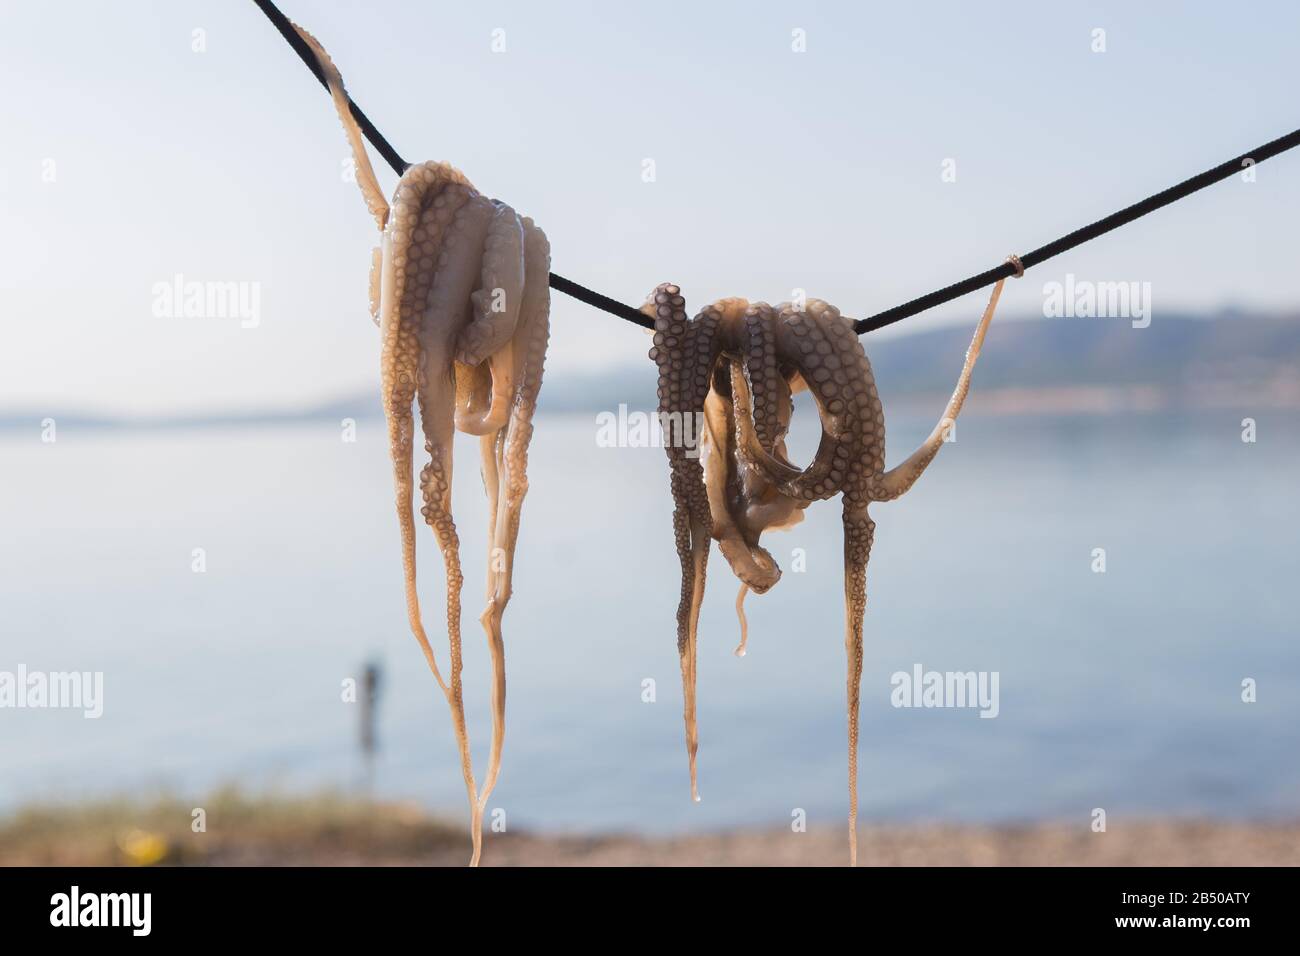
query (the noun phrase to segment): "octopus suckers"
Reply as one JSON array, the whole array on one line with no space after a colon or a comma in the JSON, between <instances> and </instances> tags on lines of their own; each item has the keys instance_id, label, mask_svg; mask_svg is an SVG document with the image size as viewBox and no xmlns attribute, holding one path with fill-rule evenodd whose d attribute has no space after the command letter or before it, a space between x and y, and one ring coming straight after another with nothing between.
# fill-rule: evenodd
<instances>
[{"instance_id":1,"label":"octopus suckers","mask_svg":"<svg viewBox=\"0 0 1300 956\"><path fill-rule=\"evenodd\" d=\"M528 451L549 334L549 244L540 227L502 202L481 196L461 172L442 162L414 164L400 178L390 206L380 190L348 103L341 76L319 43L298 28L319 61L356 160L358 184L382 234L370 265L369 311L381 329L380 378L394 476L408 622L450 709L470 811L473 866L479 862L482 844L481 817L499 776L505 729L506 680L502 620L512 592L514 558L527 482ZM457 432L478 437L484 488L489 499L487 605L480 618L492 661L492 730L486 773L480 784L475 778L464 708L462 677L460 540L451 509L454 437ZM427 461L419 473L420 513L431 530L444 564L450 678L444 680L422 622L416 583L413 456L416 406Z\"/></svg>"},{"instance_id":2,"label":"octopus suckers","mask_svg":"<svg viewBox=\"0 0 1300 956\"><path fill-rule=\"evenodd\" d=\"M663 283L650 294L643 310L655 320L654 344L648 353L658 370L659 414L702 415L705 425L700 455L693 458L667 442L675 542L683 575L677 614L677 643L683 683L684 719L692 797L698 799L696 692L698 624L711 542L716 541L741 586L735 605L742 635L735 655L744 656L749 635L743 600L749 591L764 594L780 580L781 569L759 542L764 532L792 527L812 502L841 495L844 553L850 864L857 865L857 761L867 564L876 528L867 506L899 497L913 485L938 452L966 397L974 364L1003 286L999 281L979 322L955 389L939 425L916 451L893 470L885 471L884 418L869 361L849 321L832 305L814 298L797 307L789 302L775 307L734 298L712 303L688 321L679 287ZM789 463L785 439L791 423L794 393L808 389L820 415L822 434L814 460L804 469Z\"/></svg>"}]
</instances>

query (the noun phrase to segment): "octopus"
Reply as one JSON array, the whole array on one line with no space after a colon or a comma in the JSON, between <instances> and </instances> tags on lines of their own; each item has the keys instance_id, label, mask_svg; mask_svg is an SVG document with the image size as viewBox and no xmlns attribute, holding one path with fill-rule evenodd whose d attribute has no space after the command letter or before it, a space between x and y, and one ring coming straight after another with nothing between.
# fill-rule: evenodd
<instances>
[{"instance_id":1,"label":"octopus","mask_svg":"<svg viewBox=\"0 0 1300 956\"><path fill-rule=\"evenodd\" d=\"M510 599L522 504L528 488L527 463L549 332L549 243L543 231L505 203L482 196L461 172L442 162L413 164L402 174L390 205L382 194L351 111L341 75L319 43L303 29L297 28L317 57L354 156L358 185L382 235L370 269L370 313L381 332L381 388L394 476L408 624L449 707L470 809L473 867L479 864L482 847L482 816L499 776L504 739L506 691L503 616ZM457 431L478 437L483 482L489 505L486 607L480 618L491 657L492 732L486 776L476 785L466 724L462 680L461 597L463 581L457 528L451 510L453 440ZM418 407L423 444L430 459L418 474L422 516L433 532L445 570L449 671L444 679L423 624L417 591L413 464L414 406Z\"/></svg>"},{"instance_id":2,"label":"octopus","mask_svg":"<svg viewBox=\"0 0 1300 956\"><path fill-rule=\"evenodd\" d=\"M650 358L658 365L658 408L670 470L675 545L681 566L681 589L677 612L677 646L683 686L684 720L692 799L699 800L697 761L699 738L696 716L697 632L711 541L715 541L741 585L736 604L742 632L737 654L744 654L748 630L743 605L746 593L764 594L778 582L782 570L760 542L762 533L796 525L810 503L841 495L843 528L850 866L857 863L859 709L866 599L866 570L875 532L868 505L897 499L911 488L938 453L967 396L974 367L1003 285L998 281L976 330L955 389L940 421L919 448L895 468L885 470L884 418L870 363L849 319L823 300L774 305L737 298L720 299L690 319L678 285L658 285L641 310L655 321ZM792 418L792 395L808 390L819 413L822 435L812 463L801 469L789 461L785 440Z\"/></svg>"}]
</instances>

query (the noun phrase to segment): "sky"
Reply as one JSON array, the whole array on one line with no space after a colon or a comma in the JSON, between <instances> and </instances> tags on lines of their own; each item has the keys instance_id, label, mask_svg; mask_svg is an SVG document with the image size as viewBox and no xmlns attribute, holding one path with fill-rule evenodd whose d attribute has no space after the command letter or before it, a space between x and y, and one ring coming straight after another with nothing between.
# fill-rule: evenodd
<instances>
[{"instance_id":1,"label":"sky","mask_svg":"<svg viewBox=\"0 0 1300 956\"><path fill-rule=\"evenodd\" d=\"M318 36L342 71L351 94L407 160L447 159L483 190L533 217L550 235L555 271L635 305L661 281L680 283L691 307L731 294L780 302L800 288L861 317L994 265L1297 127L1299 3L1114 3L526 3L283 0L280 8ZM367 273L377 230L344 166L349 149L326 94L252 2L0 2L0 409L147 415L302 408L378 386L378 338L367 312ZM1300 150L1261 164L1253 183L1235 177L1041 267L1005 291L1002 314L1041 314L1044 284L1064 278L1151 282L1153 310L1288 309L1300 304L1294 223L1300 210ZM646 333L554 292L548 376L646 360ZM239 289L246 309L233 315L188 315L165 300L177 278ZM904 323L909 330L977 320L985 298L979 292ZM382 187L390 192L397 177L375 158Z\"/></svg>"}]
</instances>

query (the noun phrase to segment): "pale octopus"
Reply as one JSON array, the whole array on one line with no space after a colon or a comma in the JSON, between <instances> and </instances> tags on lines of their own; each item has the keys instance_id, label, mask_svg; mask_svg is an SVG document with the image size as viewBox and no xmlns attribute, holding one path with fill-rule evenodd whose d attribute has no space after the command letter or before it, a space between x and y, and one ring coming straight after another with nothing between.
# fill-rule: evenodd
<instances>
[{"instance_id":1,"label":"pale octopus","mask_svg":"<svg viewBox=\"0 0 1300 956\"><path fill-rule=\"evenodd\" d=\"M868 504L896 499L907 491L936 456L968 393L971 375L1003 285L998 282L977 328L956 387L942 419L922 445L900 465L887 471L884 466L885 421L869 361L851 323L832 306L814 298L801 307L722 299L689 320L679 287L667 283L655 288L642 311L654 319L654 344L649 354L659 367L658 404L670 468L676 545L682 569L682 589L677 614L677 641L683 682L684 716L692 795L698 801L696 696L697 632L711 538L716 540L742 587L735 603L742 624L741 654L747 637L742 603L747 592L765 593L780 579L781 569L759 542L763 532L797 524L809 504L842 493L843 506L847 675L850 865L857 862L857 762L867 563L876 527L868 514ZM788 462L785 441L792 414L792 394L808 388L820 414L822 436L813 462L803 470Z\"/></svg>"},{"instance_id":2,"label":"pale octopus","mask_svg":"<svg viewBox=\"0 0 1300 956\"><path fill-rule=\"evenodd\" d=\"M450 707L471 814L472 866L481 859L481 817L499 774L503 742L506 693L502 617L512 592L512 572L522 504L528 485L525 469L549 332L549 243L541 228L503 203L483 197L457 169L434 161L408 167L399 180L390 209L379 188L338 71L318 42L298 27L319 61L354 155L358 183L382 233L381 245L374 250L370 280L370 311L382 331L381 386L394 471L409 624ZM480 789L475 782L463 704L460 594L463 582L457 531L451 511L453 437L456 430L479 437L482 475L489 502L487 606L480 619L487 636L493 671L491 694L493 724L487 773ZM444 560L447 588L446 611L450 650L450 682L444 680L422 623L416 584L416 547L413 508L413 402L418 403L425 448L431 459L420 473L421 513L432 529Z\"/></svg>"}]
</instances>

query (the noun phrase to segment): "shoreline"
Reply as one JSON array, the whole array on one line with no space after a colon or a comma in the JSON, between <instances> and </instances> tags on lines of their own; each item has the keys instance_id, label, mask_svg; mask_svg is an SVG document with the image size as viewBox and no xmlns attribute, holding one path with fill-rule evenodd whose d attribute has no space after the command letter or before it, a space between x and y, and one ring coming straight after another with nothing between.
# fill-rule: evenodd
<instances>
[{"instance_id":1,"label":"shoreline","mask_svg":"<svg viewBox=\"0 0 1300 956\"><path fill-rule=\"evenodd\" d=\"M436 818L413 804L363 801L329 795L301 798L244 796L229 790L195 803L169 799L146 803L121 800L79 805L31 806L0 819L0 866L26 865L101 866L164 865L193 866L463 866L469 861L470 841L464 824ZM859 863L875 866L1300 866L1300 820L1266 822L1111 818L1106 832L1093 832L1088 821L1027 823L1015 825L859 825ZM839 866L848 863L847 835L845 827L815 827L803 833L776 827L672 837L649 837L630 834L559 835L484 832L484 866Z\"/></svg>"}]
</instances>

